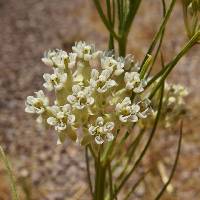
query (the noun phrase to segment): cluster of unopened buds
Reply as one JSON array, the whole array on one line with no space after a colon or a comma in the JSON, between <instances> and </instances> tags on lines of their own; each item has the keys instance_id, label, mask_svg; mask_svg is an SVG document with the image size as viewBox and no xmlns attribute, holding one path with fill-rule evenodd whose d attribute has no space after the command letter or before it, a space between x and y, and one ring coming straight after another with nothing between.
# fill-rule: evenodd
<instances>
[{"instance_id":1,"label":"cluster of unopened buds","mask_svg":"<svg viewBox=\"0 0 200 200\"><path fill-rule=\"evenodd\" d=\"M38 115L37 121L42 122L54 127L58 135L58 143L62 143L67 136L83 145L95 142L98 144L111 141L114 139L117 132L121 127L130 127L141 119L147 118L151 111L150 100L144 95L144 88L147 82L139 76L138 65L130 54L125 58L121 57L117 58L110 52L96 51L94 45L89 45L84 42L78 42L72 48L72 54L61 50L49 51L43 56L42 60L46 65L52 67L54 73L50 74L45 73L43 77L45 81L43 85L46 90L55 92L55 98L51 106L49 99L42 90L35 92L35 96L27 96L25 112L32 113Z\"/></svg>"},{"instance_id":2,"label":"cluster of unopened buds","mask_svg":"<svg viewBox=\"0 0 200 200\"><path fill-rule=\"evenodd\" d=\"M160 122L160 126L163 128L167 128L175 126L176 124L180 119L182 117L187 114L188 109L184 98L188 95L188 91L183 85L177 84L170 84L166 82L165 84L164 91L162 107L161 111ZM151 126L153 122L155 119L157 112L157 106L159 99L159 95L156 95L152 100L151 104L153 108L153 113L150 118L149 118L143 123L146 123L146 126Z\"/></svg>"},{"instance_id":3,"label":"cluster of unopened buds","mask_svg":"<svg viewBox=\"0 0 200 200\"><path fill-rule=\"evenodd\" d=\"M184 98L185 97L188 95L188 90L183 86L179 84L171 84L165 83L165 91L163 99L163 107L162 111L161 122L163 122L164 127L170 127L174 124L179 120L181 116L185 115L187 113L187 109Z\"/></svg>"}]
</instances>

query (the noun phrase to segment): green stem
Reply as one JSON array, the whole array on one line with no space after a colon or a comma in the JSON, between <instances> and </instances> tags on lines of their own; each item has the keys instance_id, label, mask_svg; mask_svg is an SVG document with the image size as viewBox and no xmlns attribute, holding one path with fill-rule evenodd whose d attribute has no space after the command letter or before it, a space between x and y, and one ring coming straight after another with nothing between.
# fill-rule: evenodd
<instances>
[{"instance_id":1,"label":"green stem","mask_svg":"<svg viewBox=\"0 0 200 200\"><path fill-rule=\"evenodd\" d=\"M110 196L110 200L113 200L113 182L112 178L113 180L112 175L111 163L109 161L108 168L109 178L109 182Z\"/></svg>"},{"instance_id":2,"label":"green stem","mask_svg":"<svg viewBox=\"0 0 200 200\"><path fill-rule=\"evenodd\" d=\"M159 82L158 83L154 88L149 97L150 99L154 96L156 92L160 87L167 77L172 70L176 65L181 58L195 45L200 35L200 31L198 32L197 32L185 46L175 58L165 67L157 74L148 82L147 87L149 86L162 75L163 75Z\"/></svg>"},{"instance_id":3,"label":"green stem","mask_svg":"<svg viewBox=\"0 0 200 200\"><path fill-rule=\"evenodd\" d=\"M85 154L86 164L87 170L88 182L91 195L93 196L92 181L91 181L90 166L88 152L88 146L86 146L85 150Z\"/></svg>"},{"instance_id":4,"label":"green stem","mask_svg":"<svg viewBox=\"0 0 200 200\"><path fill-rule=\"evenodd\" d=\"M163 83L162 88L160 98L159 106L155 121L153 125L153 127L151 131L150 136L143 150L140 155L136 161L134 165L130 171L124 178L119 185L115 191L114 196L117 196L118 193L129 178L136 168L142 159L146 152L151 142L156 131L157 127L160 117L162 106L163 97L164 91L164 85Z\"/></svg>"},{"instance_id":5,"label":"green stem","mask_svg":"<svg viewBox=\"0 0 200 200\"><path fill-rule=\"evenodd\" d=\"M105 185L106 170L106 166L104 166L101 162L100 157L101 159L101 147L100 147L98 155L98 157L95 164L96 174L95 181L95 185L94 200L102 200L104 199Z\"/></svg>"},{"instance_id":6,"label":"green stem","mask_svg":"<svg viewBox=\"0 0 200 200\"><path fill-rule=\"evenodd\" d=\"M112 35L112 36L118 40L119 38L119 37L115 32L113 29L113 28L107 19L104 14L101 6L99 0L93 0L95 4L97 10L99 14L99 15L101 18L104 24L109 31Z\"/></svg>"},{"instance_id":7,"label":"green stem","mask_svg":"<svg viewBox=\"0 0 200 200\"><path fill-rule=\"evenodd\" d=\"M110 24L113 29L114 29L114 22L113 24L114 19L111 18L115 16L112 16L111 9L111 5L110 0L106 0L107 10L108 19ZM109 34L109 47L108 45L109 50L114 50L114 39L112 34L110 32ZM113 13L114 11L114 4L112 4L113 6Z\"/></svg>"},{"instance_id":8,"label":"green stem","mask_svg":"<svg viewBox=\"0 0 200 200\"><path fill-rule=\"evenodd\" d=\"M141 71L143 66L145 62L148 57L148 54L151 54L155 47L158 40L164 29L169 18L171 14L176 1L177 0L172 0L169 7L163 20L158 31L155 35L149 48L143 61L141 65L140 71Z\"/></svg>"},{"instance_id":9,"label":"green stem","mask_svg":"<svg viewBox=\"0 0 200 200\"><path fill-rule=\"evenodd\" d=\"M125 35L121 37L118 41L119 52L119 56L125 57L126 53L127 40L127 36Z\"/></svg>"},{"instance_id":10,"label":"green stem","mask_svg":"<svg viewBox=\"0 0 200 200\"><path fill-rule=\"evenodd\" d=\"M180 131L180 135L179 138L177 151L175 161L170 175L168 180L162 188L161 190L156 197L155 200L159 200L160 199L167 188L172 179L176 169L180 153L181 148L182 134L182 129L183 125L181 121Z\"/></svg>"},{"instance_id":11,"label":"green stem","mask_svg":"<svg viewBox=\"0 0 200 200\"><path fill-rule=\"evenodd\" d=\"M1 158L3 162L6 168L6 169L10 183L11 188L12 198L14 200L19 200L18 194L17 192L15 179L12 172L9 161L8 160L6 156L2 147L0 145L0 160Z\"/></svg>"}]
</instances>

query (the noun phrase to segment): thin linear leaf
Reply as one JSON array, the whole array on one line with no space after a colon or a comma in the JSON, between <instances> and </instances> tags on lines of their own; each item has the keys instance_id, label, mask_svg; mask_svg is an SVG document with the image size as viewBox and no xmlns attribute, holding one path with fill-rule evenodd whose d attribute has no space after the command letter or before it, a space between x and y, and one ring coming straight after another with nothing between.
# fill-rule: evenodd
<instances>
[{"instance_id":1,"label":"thin linear leaf","mask_svg":"<svg viewBox=\"0 0 200 200\"><path fill-rule=\"evenodd\" d=\"M160 80L155 87L151 93L149 97L150 99L154 96L156 92L165 80L169 74L176 65L178 62L183 56L186 53L195 45L200 35L200 31L196 33L191 39L184 47L176 57L168 64L156 75L148 82L146 87L148 87L156 80L162 75L163 75Z\"/></svg>"},{"instance_id":2,"label":"thin linear leaf","mask_svg":"<svg viewBox=\"0 0 200 200\"><path fill-rule=\"evenodd\" d=\"M171 69L170 72L173 68L178 62L190 49L192 47L195 45L198 39L199 36L200 38L200 31L196 33L188 42L177 55L173 60L169 63L159 72L148 82L146 88L147 88L159 78L166 72L170 69Z\"/></svg>"},{"instance_id":3,"label":"thin linear leaf","mask_svg":"<svg viewBox=\"0 0 200 200\"><path fill-rule=\"evenodd\" d=\"M143 150L140 155L136 161L134 165L130 171L121 182L120 184L117 188L115 192L115 195L117 195L120 190L129 178L136 168L142 159L146 152L152 140L154 135L157 128L158 122L159 121L162 107L162 103L164 92L164 84L163 84L161 89L161 93L160 98L158 109L155 121L151 132L148 140Z\"/></svg>"},{"instance_id":4,"label":"thin linear leaf","mask_svg":"<svg viewBox=\"0 0 200 200\"><path fill-rule=\"evenodd\" d=\"M85 149L85 156L86 164L87 174L89 186L90 192L93 197L93 191L91 178L90 167L89 159L88 152L88 146L86 146Z\"/></svg>"},{"instance_id":5,"label":"thin linear leaf","mask_svg":"<svg viewBox=\"0 0 200 200\"><path fill-rule=\"evenodd\" d=\"M141 65L142 67L140 68L140 72L141 71L144 64L147 58L147 55L152 53L152 52L154 49L159 38L163 31L163 29L164 29L171 14L176 1L177 0L172 0L168 9L164 18L165 19L163 19L158 31L155 35L149 48L143 61Z\"/></svg>"},{"instance_id":6,"label":"thin linear leaf","mask_svg":"<svg viewBox=\"0 0 200 200\"><path fill-rule=\"evenodd\" d=\"M163 40L165 33L165 28L164 28L161 34L161 35L158 46L156 50L155 54L153 58L152 63L149 69L147 77L149 77L150 74L156 61L162 45ZM165 0L162 0L163 14L163 19L166 14L166 5Z\"/></svg>"},{"instance_id":7,"label":"thin linear leaf","mask_svg":"<svg viewBox=\"0 0 200 200\"><path fill-rule=\"evenodd\" d=\"M118 40L119 38L120 37L116 34L111 25L104 14L101 6L99 0L93 0L93 2L94 2L100 17L101 17L102 20L107 29L108 29L113 36L114 37Z\"/></svg>"},{"instance_id":8,"label":"thin linear leaf","mask_svg":"<svg viewBox=\"0 0 200 200\"><path fill-rule=\"evenodd\" d=\"M110 197L111 200L113 199L113 180L111 167L111 163L109 161L108 167L109 181Z\"/></svg>"},{"instance_id":9,"label":"thin linear leaf","mask_svg":"<svg viewBox=\"0 0 200 200\"><path fill-rule=\"evenodd\" d=\"M6 168L7 173L9 178L10 184L12 195L12 199L15 200L19 200L19 198L17 192L16 186L15 179L12 172L9 161L8 160L6 156L2 147L0 145L0 157L2 160Z\"/></svg>"},{"instance_id":10,"label":"thin linear leaf","mask_svg":"<svg viewBox=\"0 0 200 200\"><path fill-rule=\"evenodd\" d=\"M129 191L124 199L124 200L128 200L131 195L139 185L144 179L145 179L146 175L151 171L149 170L141 176L133 186L130 191Z\"/></svg>"},{"instance_id":11,"label":"thin linear leaf","mask_svg":"<svg viewBox=\"0 0 200 200\"><path fill-rule=\"evenodd\" d=\"M156 197L155 200L159 200L160 199L167 188L172 179L176 169L180 153L181 148L182 134L183 123L181 121L180 130L180 134L179 138L177 151L175 161L170 175L168 180L163 187Z\"/></svg>"},{"instance_id":12,"label":"thin linear leaf","mask_svg":"<svg viewBox=\"0 0 200 200\"><path fill-rule=\"evenodd\" d=\"M132 159L132 157L133 157L136 150L141 140L144 133L145 129L142 129L140 133L138 135L133 142L130 147L130 150L128 150L129 156L128 154L128 159L124 168L120 174L117 178L117 180L120 180L123 176L127 170L130 163Z\"/></svg>"}]
</instances>

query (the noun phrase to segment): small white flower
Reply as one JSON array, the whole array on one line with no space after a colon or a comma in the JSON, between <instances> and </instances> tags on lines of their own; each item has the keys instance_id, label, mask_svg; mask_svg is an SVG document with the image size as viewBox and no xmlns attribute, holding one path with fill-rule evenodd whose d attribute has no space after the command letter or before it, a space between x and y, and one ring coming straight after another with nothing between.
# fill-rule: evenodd
<instances>
[{"instance_id":1,"label":"small white flower","mask_svg":"<svg viewBox=\"0 0 200 200\"><path fill-rule=\"evenodd\" d=\"M147 98L146 98L142 100L137 103L140 107L140 110L137 114L138 117L143 119L147 118L148 115L152 113L152 109L150 105L151 103L151 101Z\"/></svg>"},{"instance_id":2,"label":"small white flower","mask_svg":"<svg viewBox=\"0 0 200 200\"><path fill-rule=\"evenodd\" d=\"M53 89L57 90L61 90L64 86L67 79L67 73L64 73L62 69L57 68L53 70L55 71L54 72L53 74L49 74L45 73L43 76L44 80L46 81L43 85L47 90L52 91Z\"/></svg>"},{"instance_id":3,"label":"small white flower","mask_svg":"<svg viewBox=\"0 0 200 200\"><path fill-rule=\"evenodd\" d=\"M51 58L54 56L55 56L56 52L54 51L49 51L44 53L44 57L41 59L43 63L47 65L48 66L53 67L54 64Z\"/></svg>"},{"instance_id":4,"label":"small white flower","mask_svg":"<svg viewBox=\"0 0 200 200\"><path fill-rule=\"evenodd\" d=\"M126 88L129 90L133 90L133 92L138 93L140 93L144 91L145 82L140 79L140 74L137 72L126 72L124 78L124 80L126 84Z\"/></svg>"},{"instance_id":5,"label":"small white flower","mask_svg":"<svg viewBox=\"0 0 200 200\"><path fill-rule=\"evenodd\" d=\"M74 68L74 67L76 63L77 54L75 53L69 53L68 67L71 69Z\"/></svg>"},{"instance_id":6,"label":"small white flower","mask_svg":"<svg viewBox=\"0 0 200 200\"><path fill-rule=\"evenodd\" d=\"M103 141L108 141L108 142L113 140L114 138L114 134L113 136L112 131L114 128L114 122L107 122L105 123L103 118L102 117L98 117L96 120L95 125L89 125L89 126L88 130L91 135L95 137L95 142L98 144L102 144L105 142Z\"/></svg>"},{"instance_id":7,"label":"small white flower","mask_svg":"<svg viewBox=\"0 0 200 200\"><path fill-rule=\"evenodd\" d=\"M101 65L102 69L111 69L113 71L114 75L118 76L122 74L124 71L124 58L120 57L116 60L112 57L104 56L104 54L101 58Z\"/></svg>"},{"instance_id":8,"label":"small white flower","mask_svg":"<svg viewBox=\"0 0 200 200\"><path fill-rule=\"evenodd\" d=\"M60 132L66 129L67 127L68 126L73 125L75 121L75 114L74 116L71 112L71 106L68 104L65 105L60 107L58 106L54 106L50 107L50 109L52 113L53 116L52 116L47 119L47 123L52 126L54 126L56 131Z\"/></svg>"},{"instance_id":9,"label":"small white flower","mask_svg":"<svg viewBox=\"0 0 200 200\"><path fill-rule=\"evenodd\" d=\"M102 71L100 75L99 76L99 72L95 69L92 69L90 83L91 88L96 89L98 93L104 93L106 92L111 88L117 85L116 81L111 79L110 78L110 77L112 73L112 69L106 69Z\"/></svg>"},{"instance_id":10,"label":"small white flower","mask_svg":"<svg viewBox=\"0 0 200 200\"><path fill-rule=\"evenodd\" d=\"M113 57L104 56L104 54L101 58L101 65L102 69L107 69L112 68L110 69L114 70L115 66L116 68L117 62Z\"/></svg>"},{"instance_id":11,"label":"small white flower","mask_svg":"<svg viewBox=\"0 0 200 200\"><path fill-rule=\"evenodd\" d=\"M119 118L120 121L124 123L129 122L137 122L138 120L138 116L137 116L140 110L140 106L136 104L131 104L131 101L129 97L125 97L123 101L122 102L117 104L115 109Z\"/></svg>"},{"instance_id":12,"label":"small white flower","mask_svg":"<svg viewBox=\"0 0 200 200\"><path fill-rule=\"evenodd\" d=\"M67 61L69 56L68 56L67 52L64 52L66 51L56 49L56 50L46 52L43 57L42 60L45 64L49 66L56 67L64 69L65 67L65 61Z\"/></svg>"},{"instance_id":13,"label":"small white flower","mask_svg":"<svg viewBox=\"0 0 200 200\"><path fill-rule=\"evenodd\" d=\"M32 96L28 96L25 104L26 105L25 112L30 113L42 114L45 110L49 103L48 97L45 96L43 91L41 90L37 91L39 92L35 92L36 96L37 97Z\"/></svg>"},{"instance_id":14,"label":"small white flower","mask_svg":"<svg viewBox=\"0 0 200 200\"><path fill-rule=\"evenodd\" d=\"M67 98L68 102L74 107L78 109L82 109L93 104L94 102L94 98L90 95L92 95L91 90L89 87L82 88L80 85L74 85L72 88L72 92L73 92L71 96L70 94Z\"/></svg>"},{"instance_id":15,"label":"small white flower","mask_svg":"<svg viewBox=\"0 0 200 200\"><path fill-rule=\"evenodd\" d=\"M117 60L117 63L116 68L114 74L114 75L118 76L122 74L124 71L125 63L125 59L123 57L119 57Z\"/></svg>"},{"instance_id":16,"label":"small white flower","mask_svg":"<svg viewBox=\"0 0 200 200\"><path fill-rule=\"evenodd\" d=\"M86 61L89 61L92 57L92 55L94 51L94 46L92 45L88 45L84 42L80 42L82 41L75 43L75 46L72 47L73 52L77 54L78 58L80 58Z\"/></svg>"}]
</instances>

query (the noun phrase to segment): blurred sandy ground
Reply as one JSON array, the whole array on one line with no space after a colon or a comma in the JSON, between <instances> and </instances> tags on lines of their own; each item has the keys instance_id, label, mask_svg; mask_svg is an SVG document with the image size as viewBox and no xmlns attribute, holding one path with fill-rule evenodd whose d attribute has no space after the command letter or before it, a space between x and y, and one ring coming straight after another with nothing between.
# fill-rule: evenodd
<instances>
[{"instance_id":1,"label":"blurred sandy ground","mask_svg":"<svg viewBox=\"0 0 200 200\"><path fill-rule=\"evenodd\" d=\"M45 200L63 200L74 199L89 200L85 174L85 169L83 153L83 149L80 148L67 142L62 146L57 147L54 133L50 131L41 130L36 124L34 120L31 116L24 113L24 103L26 96L31 94L41 88L42 82L42 74L50 70L42 64L41 59L44 51L53 48L62 48L69 49L74 41L82 40L95 43L98 48L105 49L107 46L107 33L96 12L91 0L0 0L0 71L0 143L4 148L10 157L17 177L21 186L32 188L32 199ZM174 195L166 195L166 199L187 200L196 200L200 199L200 139L199 132L200 128L199 105L199 78L200 70L199 66L200 60L200 49L197 47L191 50L188 55L183 58L171 75L172 82L182 83L190 89L190 95L187 100L191 112L184 124L184 137L179 166L172 183L175 188ZM159 0L144 0L130 34L128 45L128 53L134 54L138 60L141 60L158 25L161 14ZM180 4L178 2L167 29L167 35L164 42L163 51L166 61L170 59L180 48L186 40L186 35L184 29ZM175 149L177 135L170 133L161 140L157 148L165 149L167 147L173 157ZM9 200L8 189L6 185L3 168L1 165L0 173L0 200Z\"/></svg>"}]
</instances>

